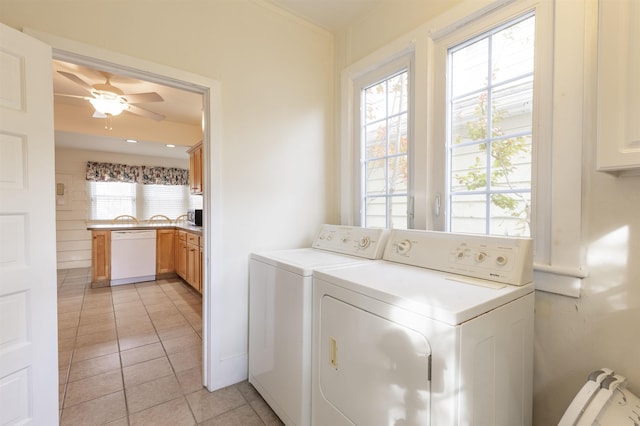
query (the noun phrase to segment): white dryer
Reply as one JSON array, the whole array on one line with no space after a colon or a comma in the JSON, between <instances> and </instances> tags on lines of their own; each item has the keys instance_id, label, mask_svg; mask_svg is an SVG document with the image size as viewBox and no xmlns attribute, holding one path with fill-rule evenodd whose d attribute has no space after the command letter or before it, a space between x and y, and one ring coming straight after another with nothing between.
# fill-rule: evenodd
<instances>
[{"instance_id":1,"label":"white dryer","mask_svg":"<svg viewBox=\"0 0 640 426\"><path fill-rule=\"evenodd\" d=\"M515 239L421 231L396 231L390 233L383 260L313 272L313 319L312 424L317 426L338 425L380 426L529 425L532 420L533 329L534 287L532 281L532 243L530 239Z\"/></svg>"},{"instance_id":2,"label":"white dryer","mask_svg":"<svg viewBox=\"0 0 640 426\"><path fill-rule=\"evenodd\" d=\"M385 230L331 225L323 225L310 248L254 253L250 255L249 310L249 381L286 425L310 426L311 380L312 274L315 268L359 264L381 258L384 247Z\"/></svg>"}]
</instances>

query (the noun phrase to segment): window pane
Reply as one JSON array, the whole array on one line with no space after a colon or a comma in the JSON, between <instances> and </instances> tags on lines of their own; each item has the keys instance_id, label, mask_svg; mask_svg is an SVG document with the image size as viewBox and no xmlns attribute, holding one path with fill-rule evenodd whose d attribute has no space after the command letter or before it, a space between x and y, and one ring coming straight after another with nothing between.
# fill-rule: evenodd
<instances>
[{"instance_id":1,"label":"window pane","mask_svg":"<svg viewBox=\"0 0 640 426\"><path fill-rule=\"evenodd\" d=\"M533 81L531 76L503 85L500 85L492 90L492 102L491 115L492 137L499 137L516 133L531 132L532 118Z\"/></svg>"},{"instance_id":2,"label":"window pane","mask_svg":"<svg viewBox=\"0 0 640 426\"><path fill-rule=\"evenodd\" d=\"M393 155L402 153L406 154L408 149L407 122L408 117L406 113L394 117L389 120L389 147L388 154Z\"/></svg>"},{"instance_id":3,"label":"window pane","mask_svg":"<svg viewBox=\"0 0 640 426\"><path fill-rule=\"evenodd\" d=\"M472 195L455 195L451 197L451 232L468 233L473 233L486 234L487 199L485 194L474 194Z\"/></svg>"},{"instance_id":4,"label":"window pane","mask_svg":"<svg viewBox=\"0 0 640 426\"><path fill-rule=\"evenodd\" d=\"M386 206L386 197L368 197L366 200L365 209L366 213L364 226L371 227L386 228L386 215L387 211Z\"/></svg>"},{"instance_id":5,"label":"window pane","mask_svg":"<svg viewBox=\"0 0 640 426\"><path fill-rule=\"evenodd\" d=\"M408 188L407 185L407 156L398 156L388 158L389 188L389 194L400 193L406 193Z\"/></svg>"},{"instance_id":6,"label":"window pane","mask_svg":"<svg viewBox=\"0 0 640 426\"><path fill-rule=\"evenodd\" d=\"M487 163L486 142L479 144L472 144L453 148L451 154L451 175L450 192L467 191L481 189L485 189L487 185Z\"/></svg>"},{"instance_id":7,"label":"window pane","mask_svg":"<svg viewBox=\"0 0 640 426\"><path fill-rule=\"evenodd\" d=\"M408 76L406 72L398 75L388 80L388 115L395 115L407 111L408 89L408 84L407 80Z\"/></svg>"},{"instance_id":8,"label":"window pane","mask_svg":"<svg viewBox=\"0 0 640 426\"><path fill-rule=\"evenodd\" d=\"M391 218L388 227L395 229L407 229L408 225L407 204L407 196L399 196L397 197L390 197L389 200L391 213L390 216Z\"/></svg>"},{"instance_id":9,"label":"window pane","mask_svg":"<svg viewBox=\"0 0 640 426\"><path fill-rule=\"evenodd\" d=\"M529 219L531 202L530 193L512 193L508 194L492 194L491 199L491 211L490 234L497 235L529 237L531 234L529 224Z\"/></svg>"},{"instance_id":10,"label":"window pane","mask_svg":"<svg viewBox=\"0 0 640 426\"><path fill-rule=\"evenodd\" d=\"M386 121L385 121L366 126L365 141L365 159L380 158L386 156L386 143L387 139L386 126Z\"/></svg>"},{"instance_id":11,"label":"window pane","mask_svg":"<svg viewBox=\"0 0 640 426\"><path fill-rule=\"evenodd\" d=\"M366 196L385 194L386 190L386 181L385 168L386 162L383 158L378 160L368 161L365 165L365 179Z\"/></svg>"},{"instance_id":12,"label":"window pane","mask_svg":"<svg viewBox=\"0 0 640 426\"><path fill-rule=\"evenodd\" d=\"M387 114L386 105L386 85L384 81L368 88L364 90L365 108L365 119L367 123L379 120L385 118Z\"/></svg>"},{"instance_id":13,"label":"window pane","mask_svg":"<svg viewBox=\"0 0 640 426\"><path fill-rule=\"evenodd\" d=\"M450 63L452 74L452 80L457 83L452 87L451 96L455 97L485 88L488 82L488 48L489 44L487 39L482 39L464 48L454 52L451 56Z\"/></svg>"},{"instance_id":14,"label":"window pane","mask_svg":"<svg viewBox=\"0 0 640 426\"><path fill-rule=\"evenodd\" d=\"M531 158L531 135L529 135L492 142L492 168L491 189L525 189L529 190L531 186L532 167Z\"/></svg>"},{"instance_id":15,"label":"window pane","mask_svg":"<svg viewBox=\"0 0 640 426\"><path fill-rule=\"evenodd\" d=\"M492 65L492 79L495 84L527 73L533 73L534 59L534 31L535 19L531 17L499 32L494 35L492 41L493 46Z\"/></svg>"},{"instance_id":16,"label":"window pane","mask_svg":"<svg viewBox=\"0 0 640 426\"><path fill-rule=\"evenodd\" d=\"M136 184L132 183L116 182L98 182L88 181L89 195L91 201L90 220L109 220L121 215L129 215L136 216Z\"/></svg>"},{"instance_id":17,"label":"window pane","mask_svg":"<svg viewBox=\"0 0 640 426\"><path fill-rule=\"evenodd\" d=\"M456 100L452 103L451 120L451 140L452 144L466 143L471 141L487 139L487 127L488 108L487 103L487 91L469 95Z\"/></svg>"},{"instance_id":18,"label":"window pane","mask_svg":"<svg viewBox=\"0 0 640 426\"><path fill-rule=\"evenodd\" d=\"M144 210L139 219L147 219L152 216L159 214L167 216L173 219L181 215L186 213L189 203L189 188L185 185L143 185L142 188Z\"/></svg>"}]
</instances>

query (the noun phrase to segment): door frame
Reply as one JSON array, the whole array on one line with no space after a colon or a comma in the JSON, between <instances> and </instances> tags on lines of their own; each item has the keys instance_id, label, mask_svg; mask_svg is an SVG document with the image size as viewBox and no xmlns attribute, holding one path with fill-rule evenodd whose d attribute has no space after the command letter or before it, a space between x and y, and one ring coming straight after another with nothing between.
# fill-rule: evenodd
<instances>
[{"instance_id":1,"label":"door frame","mask_svg":"<svg viewBox=\"0 0 640 426\"><path fill-rule=\"evenodd\" d=\"M221 94L220 83L216 80L160 64L129 56L31 29L26 27L23 32L50 45L52 49L52 58L100 69L201 94L203 98L203 174L204 192L203 233L205 240L203 259L203 385L211 391L221 388L221 380L214 367L214 360L218 359L222 343L215 339L221 334L213 332L216 325L213 321L220 309L216 306L222 303L221 298L212 296L218 294L223 272L223 262L221 262L221 239L211 237L222 235L221 222L221 164Z\"/></svg>"}]
</instances>

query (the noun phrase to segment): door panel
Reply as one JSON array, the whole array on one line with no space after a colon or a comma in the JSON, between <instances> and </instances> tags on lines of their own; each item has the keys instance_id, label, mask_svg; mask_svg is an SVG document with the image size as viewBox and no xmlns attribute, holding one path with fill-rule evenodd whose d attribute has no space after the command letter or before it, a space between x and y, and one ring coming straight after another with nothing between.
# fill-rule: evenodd
<instances>
[{"instance_id":1,"label":"door panel","mask_svg":"<svg viewBox=\"0 0 640 426\"><path fill-rule=\"evenodd\" d=\"M335 410L330 416L332 425L353 425L383 426L394 425L421 426L430 424L430 399L429 358L431 351L429 343L424 335L402 324L402 310L391 311L388 319L334 298L325 294L314 308L319 308L319 352L313 352L319 367L318 387L323 398L329 403L322 406ZM327 421L326 413L321 413L315 420Z\"/></svg>"},{"instance_id":2,"label":"door panel","mask_svg":"<svg viewBox=\"0 0 640 426\"><path fill-rule=\"evenodd\" d=\"M51 47L0 23L0 156L0 424L26 424L49 425L58 423L57 309L55 247L54 152Z\"/></svg>"}]
</instances>

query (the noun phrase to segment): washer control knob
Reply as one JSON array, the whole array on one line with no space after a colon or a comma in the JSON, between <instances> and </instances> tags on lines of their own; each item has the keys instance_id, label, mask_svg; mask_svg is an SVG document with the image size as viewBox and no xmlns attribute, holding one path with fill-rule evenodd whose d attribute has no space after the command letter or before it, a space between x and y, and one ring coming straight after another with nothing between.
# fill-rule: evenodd
<instances>
[{"instance_id":1,"label":"washer control knob","mask_svg":"<svg viewBox=\"0 0 640 426\"><path fill-rule=\"evenodd\" d=\"M359 247L362 248L366 248L369 246L371 242L369 237L367 236L365 236L361 238L359 242Z\"/></svg>"},{"instance_id":2,"label":"washer control knob","mask_svg":"<svg viewBox=\"0 0 640 426\"><path fill-rule=\"evenodd\" d=\"M508 258L507 257L503 255L499 255L496 259L496 264L500 266L504 266L508 262Z\"/></svg>"},{"instance_id":3,"label":"washer control knob","mask_svg":"<svg viewBox=\"0 0 640 426\"><path fill-rule=\"evenodd\" d=\"M411 243L409 240L405 240L400 242L397 244L397 252L400 254L405 254L409 252L411 248Z\"/></svg>"},{"instance_id":4,"label":"washer control knob","mask_svg":"<svg viewBox=\"0 0 640 426\"><path fill-rule=\"evenodd\" d=\"M475 261L478 263L484 262L486 260L487 254L483 252L479 252L475 254Z\"/></svg>"}]
</instances>

